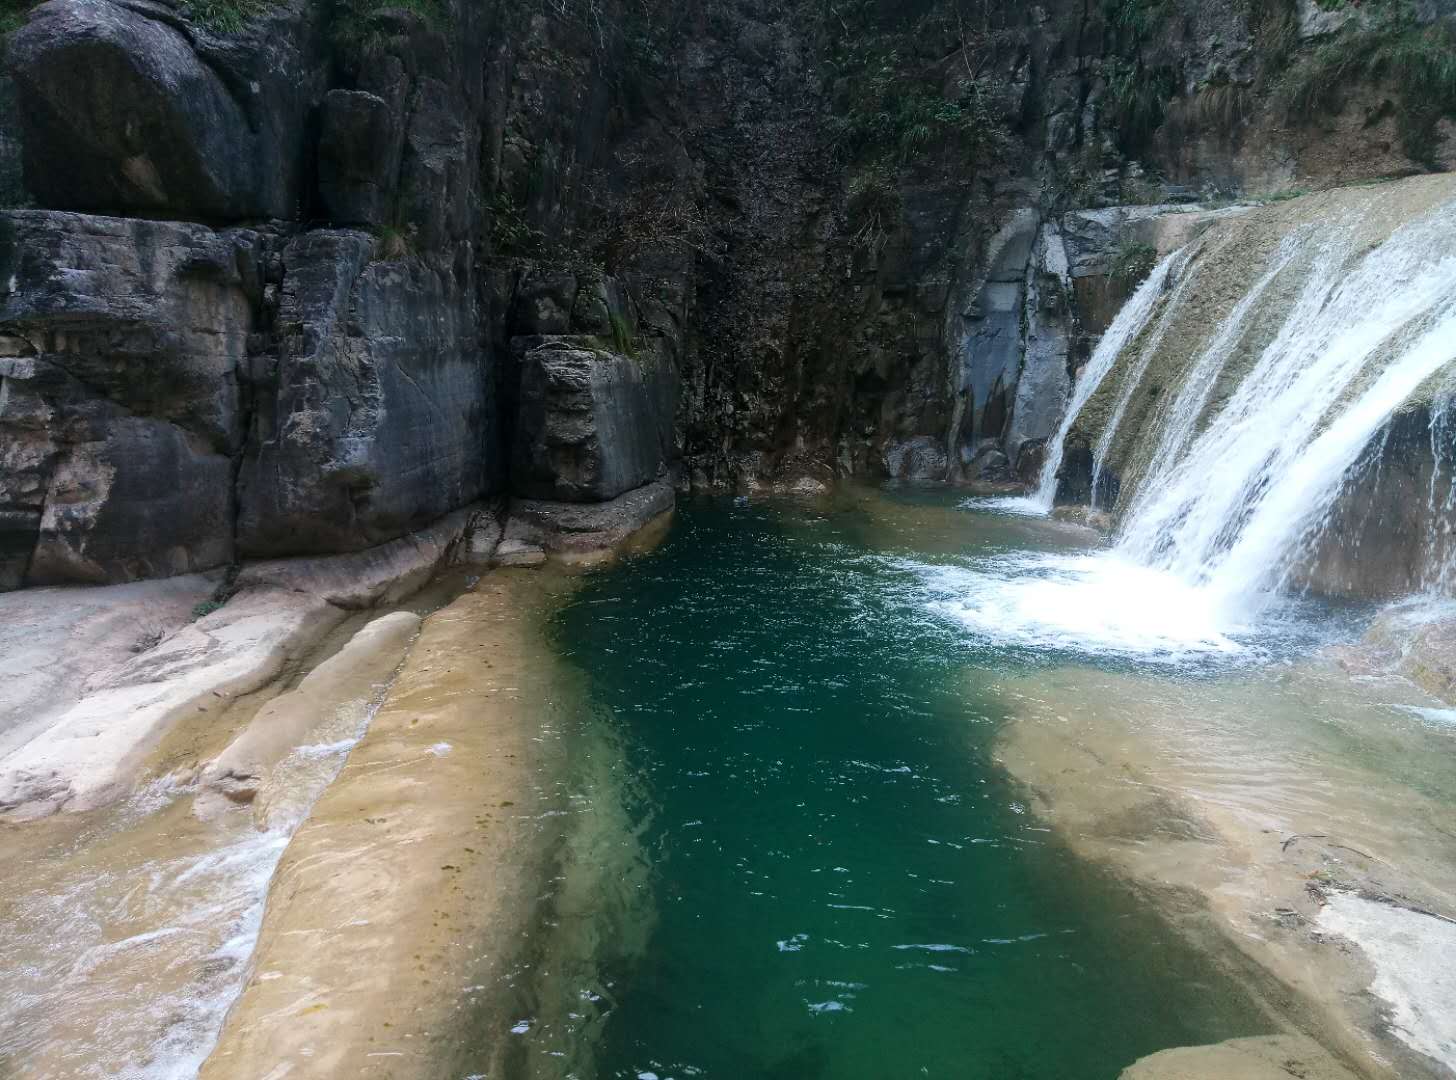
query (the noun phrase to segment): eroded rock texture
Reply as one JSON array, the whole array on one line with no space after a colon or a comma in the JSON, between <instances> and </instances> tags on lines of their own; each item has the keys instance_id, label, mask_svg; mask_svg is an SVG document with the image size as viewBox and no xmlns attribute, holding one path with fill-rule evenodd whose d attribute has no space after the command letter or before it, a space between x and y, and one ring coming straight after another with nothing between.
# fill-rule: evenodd
<instances>
[{"instance_id":1,"label":"eroded rock texture","mask_svg":"<svg viewBox=\"0 0 1456 1080\"><path fill-rule=\"evenodd\" d=\"M215 230L193 225L28 211L0 215L0 439L0 581L5 585L116 581L181 573L222 565L232 559L232 459L241 449L244 422L240 386L262 281L266 236L250 230Z\"/></svg>"},{"instance_id":2,"label":"eroded rock texture","mask_svg":"<svg viewBox=\"0 0 1456 1080\"><path fill-rule=\"evenodd\" d=\"M127 579L221 566L246 558L352 551L387 542L486 495L508 492L547 506L610 502L677 480L713 489L817 487L844 475L1000 483L1034 478L1074 373L1130 288L1145 251L1165 251L1198 226L1176 203L1435 168L1452 159L1452 103L1413 100L1407 83L1360 69L1335 88L1308 77L1331 41L1370 51L1387 30L1370 11L1323 12L1299 0L1027 5L936 0L906 6L769 0L567 0L545 5L447 0L412 11L349 0L194 5L180 0L48 0L0 23L0 205L29 207L0 217L0 584ZM1414 8L1401 33L1448 33L1446 0ZM1314 87L1298 116L1278 88Z\"/></svg>"}]
</instances>

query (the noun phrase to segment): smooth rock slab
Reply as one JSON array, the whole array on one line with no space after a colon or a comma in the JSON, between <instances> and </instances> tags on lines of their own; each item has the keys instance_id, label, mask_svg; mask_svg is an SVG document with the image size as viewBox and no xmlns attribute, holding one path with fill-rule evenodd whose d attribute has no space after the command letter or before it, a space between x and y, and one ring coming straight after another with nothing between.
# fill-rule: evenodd
<instances>
[{"instance_id":1,"label":"smooth rock slab","mask_svg":"<svg viewBox=\"0 0 1456 1080\"><path fill-rule=\"evenodd\" d=\"M179 719L201 709L220 708L225 699L261 688L278 675L287 661L299 655L345 617L343 611L314 596L282 590L257 590L239 595L223 607L105 674L87 694L0 762L0 821L35 819L61 810L76 811L95 808L124 795L146 754Z\"/></svg>"},{"instance_id":2,"label":"smooth rock slab","mask_svg":"<svg viewBox=\"0 0 1456 1080\"><path fill-rule=\"evenodd\" d=\"M675 505L675 492L671 483L664 479L644 486L607 502L587 504L518 499L512 501L504 538L497 555L506 550L508 545L534 546L556 554L580 554L610 549L671 511Z\"/></svg>"},{"instance_id":3,"label":"smooth rock slab","mask_svg":"<svg viewBox=\"0 0 1456 1080\"><path fill-rule=\"evenodd\" d=\"M76 587L38 589L0 594L0 759L26 742L54 716L76 702L96 674L132 660L136 654L186 625L195 606L211 597L222 579L219 574L178 576L160 581L124 584L102 588Z\"/></svg>"},{"instance_id":4,"label":"smooth rock slab","mask_svg":"<svg viewBox=\"0 0 1456 1080\"><path fill-rule=\"evenodd\" d=\"M380 686L388 684L420 626L421 618L412 612L397 612L377 618L358 631L339 652L322 663L302 679L298 686L267 703L243 731L204 770L202 782L209 791L235 802L252 802L275 764L304 740L310 731L335 715L363 714Z\"/></svg>"},{"instance_id":5,"label":"smooth rock slab","mask_svg":"<svg viewBox=\"0 0 1456 1080\"><path fill-rule=\"evenodd\" d=\"M1356 1080L1355 1076L1316 1043L1302 1036L1267 1036L1232 1040L1208 1046L1175 1048L1145 1057L1122 1072L1120 1080L1289 1080L1293 1077L1303 1080Z\"/></svg>"}]
</instances>

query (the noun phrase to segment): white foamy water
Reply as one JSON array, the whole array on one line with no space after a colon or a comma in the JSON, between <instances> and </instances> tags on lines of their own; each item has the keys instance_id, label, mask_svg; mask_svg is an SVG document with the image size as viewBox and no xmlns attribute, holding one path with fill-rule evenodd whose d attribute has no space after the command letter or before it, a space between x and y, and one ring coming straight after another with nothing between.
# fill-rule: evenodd
<instances>
[{"instance_id":1,"label":"white foamy water","mask_svg":"<svg viewBox=\"0 0 1456 1080\"><path fill-rule=\"evenodd\" d=\"M1041 515L1051 510L1068 433L1093 395L1120 366L1126 369L1094 451L1094 478L1099 474L1116 438L1142 440L1149 448L1149 465L1135 490L1122 493L1126 509L1112 550L1081 556L1016 556L982 566L927 569L937 611L981 637L1015 645L1163 658L1212 653L1237 654L1271 611L1299 560L1322 534L1353 467L1395 413L1456 363L1456 203L1448 203L1394 231L1385 241L1357 256L1358 225L1378 201L1373 197L1347 219L1300 227L1286 238L1136 434L1119 433L1134 394L1175 325L1181 308L1212 286L1202 252L1219 250L1219 239L1164 261L1124 309L1079 380L1034 494L1019 500L980 500L972 508ZM1256 312L1281 320L1275 333L1221 402L1209 407L1214 390ZM1296 274L1288 305L1270 315L1265 294L1288 274ZM1439 485L1431 478L1433 509Z\"/></svg>"},{"instance_id":2,"label":"white foamy water","mask_svg":"<svg viewBox=\"0 0 1456 1080\"><path fill-rule=\"evenodd\" d=\"M323 741L298 748L274 770L288 790L276 793L267 829L256 828L250 811L234 808L213 821L198 821L186 807L196 788L165 778L152 783L41 858L29 860L27 879L6 884L4 936L0 938L0 1074L11 1080L39 1080L75 1076L119 1077L128 1080L192 1080L212 1050L228 1010L242 989L262 924L268 887L292 835L367 728L378 705L340 710L316 729ZM38 827L66 828L71 822L59 819Z\"/></svg>"},{"instance_id":3,"label":"white foamy water","mask_svg":"<svg viewBox=\"0 0 1456 1080\"><path fill-rule=\"evenodd\" d=\"M1240 628L1223 625L1205 593L1162 572L1125 561L1111 552L1091 555L1026 554L997 556L972 566L924 566L917 568L932 596L931 609L965 628L978 640L1042 650L1088 651L1109 656L1140 657L1176 661L1198 654L1239 655L1245 648L1234 638Z\"/></svg>"}]
</instances>

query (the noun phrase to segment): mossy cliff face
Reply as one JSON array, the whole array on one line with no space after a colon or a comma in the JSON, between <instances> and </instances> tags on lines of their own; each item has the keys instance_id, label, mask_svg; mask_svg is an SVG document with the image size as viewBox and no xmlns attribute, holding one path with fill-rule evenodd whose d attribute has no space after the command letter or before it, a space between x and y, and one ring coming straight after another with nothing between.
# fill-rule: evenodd
<instances>
[{"instance_id":1,"label":"mossy cliff face","mask_svg":"<svg viewBox=\"0 0 1456 1080\"><path fill-rule=\"evenodd\" d=\"M1070 379L1170 214L1110 207L1309 186L1441 165L1449 151L1450 107L1435 54L1450 16L1439 3L1329 10L1286 0L1120 0L1023 4L617 0L535 4L425 0L390 6L366 0L151 0L138 4L52 0L4 7L0 113L0 200L29 210L4 212L0 283L0 582L115 581L297 553L348 550L384 543L479 498L561 485L540 448L517 433L521 375L536 348L610 354L664 372L677 395L651 394L657 450L647 462L598 406L579 436L605 468L713 487L815 486L849 474L955 481L1033 475ZM1435 88L1421 98L1401 73L1413 64ZM1338 66L1345 95L1309 90ZM1344 63L1345 50L1376 44L1377 58ZM146 505L149 529L127 524Z\"/></svg>"}]
</instances>

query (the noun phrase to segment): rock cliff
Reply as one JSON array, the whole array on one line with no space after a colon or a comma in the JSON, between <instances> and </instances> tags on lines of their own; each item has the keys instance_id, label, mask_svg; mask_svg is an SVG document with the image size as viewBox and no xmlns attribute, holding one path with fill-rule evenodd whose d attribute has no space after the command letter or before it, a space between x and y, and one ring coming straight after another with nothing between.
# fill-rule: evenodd
<instances>
[{"instance_id":1,"label":"rock cliff","mask_svg":"<svg viewBox=\"0 0 1456 1080\"><path fill-rule=\"evenodd\" d=\"M1046 3L715 0L411 0L0 0L0 232L0 587L161 577L283 556L355 551L387 543L488 496L518 499L519 535L550 546L552 506L576 536L614 535L662 508L668 487L812 487L848 475L963 481L1026 480L1036 472L1074 371L1154 253L1185 239L1199 217L1188 204L1451 166L1456 85L1447 66L1454 6L1447 0L1321 6L1313 0L1050 0Z\"/></svg>"}]
</instances>

